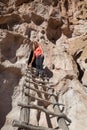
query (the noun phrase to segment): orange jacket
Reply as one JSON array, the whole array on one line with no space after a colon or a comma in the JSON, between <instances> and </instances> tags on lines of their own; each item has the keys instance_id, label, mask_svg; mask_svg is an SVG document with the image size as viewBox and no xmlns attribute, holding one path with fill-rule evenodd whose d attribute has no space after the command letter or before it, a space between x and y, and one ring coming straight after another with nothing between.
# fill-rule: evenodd
<instances>
[{"instance_id":1,"label":"orange jacket","mask_svg":"<svg viewBox=\"0 0 87 130\"><path fill-rule=\"evenodd\" d=\"M38 57L39 55L43 55L43 51L40 45L39 48L38 46L34 52L35 56Z\"/></svg>"}]
</instances>

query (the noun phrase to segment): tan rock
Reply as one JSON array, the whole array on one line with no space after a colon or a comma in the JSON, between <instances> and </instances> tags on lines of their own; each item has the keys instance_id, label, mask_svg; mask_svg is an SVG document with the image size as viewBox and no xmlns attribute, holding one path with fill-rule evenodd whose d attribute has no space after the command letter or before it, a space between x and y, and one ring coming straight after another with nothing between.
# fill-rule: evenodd
<instances>
[{"instance_id":1,"label":"tan rock","mask_svg":"<svg viewBox=\"0 0 87 130\"><path fill-rule=\"evenodd\" d=\"M53 84L54 89L54 93L57 94L58 102L63 103L65 107L63 112L73 121L69 126L69 130L87 130L87 91L86 87L87 83L86 79L87 61L87 35L86 4L87 4L86 0L81 1L73 0L55 0L55 2L52 0L13 0L15 1L9 0L5 0L2 2L0 2L0 61L0 130L18 130L12 127L12 122L14 119L19 120L20 116L20 107L17 106L18 101L21 101L22 92L23 88L22 88L25 81L25 76L24 76L30 52L30 41L37 40L43 48L44 52L44 69L46 69L47 75L49 77ZM48 127L47 118L43 112L39 115L36 110L30 110L30 120L31 124L36 125L40 125ZM52 118L51 120L53 128L59 127L58 126L56 118ZM47 108L53 112L52 104ZM37 96L36 92L30 91L33 96ZM36 102L32 97L32 102L37 105L37 100ZM22 42L27 38L26 42ZM82 76L81 70L84 72ZM62 111L62 106L60 108ZM43 104L38 104L41 105ZM37 119L38 116L38 121Z\"/></svg>"},{"instance_id":2,"label":"tan rock","mask_svg":"<svg viewBox=\"0 0 87 130\"><path fill-rule=\"evenodd\" d=\"M87 72L86 69L82 78L82 82L84 86L87 86Z\"/></svg>"}]
</instances>

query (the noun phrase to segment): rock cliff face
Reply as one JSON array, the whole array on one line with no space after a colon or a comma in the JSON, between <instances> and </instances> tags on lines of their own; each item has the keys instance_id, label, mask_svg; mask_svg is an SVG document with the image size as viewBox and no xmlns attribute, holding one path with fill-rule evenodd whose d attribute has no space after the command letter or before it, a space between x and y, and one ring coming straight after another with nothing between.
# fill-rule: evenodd
<instances>
[{"instance_id":1,"label":"rock cliff face","mask_svg":"<svg viewBox=\"0 0 87 130\"><path fill-rule=\"evenodd\" d=\"M65 109L64 111L72 121L69 127L70 130L87 130L87 71L87 0L5 0L1 0L0 3L0 130L15 130L11 124L13 119L19 119L19 114L20 109L17 105L17 103L21 98L21 93L22 87L24 80L24 74L27 67L27 63L29 56L29 52L31 48L31 40L38 40L42 46L44 51L45 58L44 63L44 67L47 67L53 73L52 77L48 72L48 75L53 83L57 85L54 86L56 93L59 93L59 102L65 104ZM45 124L42 116L40 123L41 125ZM24 43L24 39L29 39Z\"/></svg>"}]
</instances>

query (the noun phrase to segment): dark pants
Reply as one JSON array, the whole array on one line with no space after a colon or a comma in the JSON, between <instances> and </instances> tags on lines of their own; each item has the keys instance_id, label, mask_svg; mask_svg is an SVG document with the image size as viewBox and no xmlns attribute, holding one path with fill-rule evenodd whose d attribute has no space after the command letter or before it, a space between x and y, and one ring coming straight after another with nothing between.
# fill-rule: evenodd
<instances>
[{"instance_id":1,"label":"dark pants","mask_svg":"<svg viewBox=\"0 0 87 130\"><path fill-rule=\"evenodd\" d=\"M37 75L41 74L42 76L43 72L43 66L44 56L42 55L38 55L40 56L36 57L36 65L37 73L36 71Z\"/></svg>"}]
</instances>

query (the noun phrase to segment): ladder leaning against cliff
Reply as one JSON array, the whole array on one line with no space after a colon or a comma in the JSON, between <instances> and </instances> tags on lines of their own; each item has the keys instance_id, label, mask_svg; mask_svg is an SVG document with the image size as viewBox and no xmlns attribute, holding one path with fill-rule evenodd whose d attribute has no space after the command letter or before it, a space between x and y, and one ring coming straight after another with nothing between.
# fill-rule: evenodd
<instances>
[{"instance_id":1,"label":"ladder leaning against cliff","mask_svg":"<svg viewBox=\"0 0 87 130\"><path fill-rule=\"evenodd\" d=\"M25 81L23 85L22 96L22 102L19 102L18 105L19 106L21 107L20 114L20 121L14 120L12 124L14 128L15 127L18 127L18 129L27 130L52 130L56 129L61 130L59 129L65 130L69 130L67 122L70 123L71 123L71 121L65 114L61 112L60 108L61 107L59 106L64 104L59 104L57 100L57 96L56 93L55 95L53 90L52 83L46 78L48 77L39 77L38 80L36 79L35 74L36 69L34 68L29 68L29 66L26 70L25 77ZM40 112L44 112L46 114L47 118L48 127L39 126L39 122L37 126L30 124L30 110L32 109L36 109L40 115ZM56 117L58 124L59 125L55 128L52 128L51 119L52 118L53 118ZM51 104L53 106L54 112L47 109L47 107ZM36 105L33 103L31 103L32 99L37 100L38 104ZM30 92L31 90L37 93L37 97L35 94L35 96ZM33 85L34 87L31 86ZM39 105L40 104L42 105Z\"/></svg>"}]
</instances>

